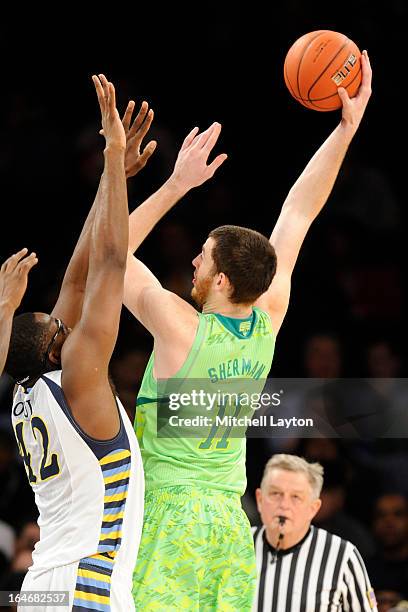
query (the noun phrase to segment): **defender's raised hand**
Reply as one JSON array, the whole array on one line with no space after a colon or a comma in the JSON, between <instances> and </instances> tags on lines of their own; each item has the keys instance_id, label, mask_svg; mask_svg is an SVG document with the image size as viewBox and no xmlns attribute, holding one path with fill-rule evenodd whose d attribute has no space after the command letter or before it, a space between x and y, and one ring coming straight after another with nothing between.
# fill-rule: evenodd
<instances>
[{"instance_id":1,"label":"defender's raised hand","mask_svg":"<svg viewBox=\"0 0 408 612\"><path fill-rule=\"evenodd\" d=\"M103 134L105 138L107 147L115 147L126 150L126 135L125 130L116 107L116 102L115 89L112 83L108 81L104 74L99 74L98 76L94 75L92 77L95 87L101 112Z\"/></svg>"},{"instance_id":2,"label":"defender's raised hand","mask_svg":"<svg viewBox=\"0 0 408 612\"><path fill-rule=\"evenodd\" d=\"M1 265L0 272L0 377L3 371L9 349L9 345L14 313L20 304L27 287L28 274L31 269L38 261L34 252L27 256L28 249L24 248L10 257Z\"/></svg>"},{"instance_id":3,"label":"defender's raised hand","mask_svg":"<svg viewBox=\"0 0 408 612\"><path fill-rule=\"evenodd\" d=\"M27 256L28 250L25 248L10 257L1 265L0 272L0 306L6 307L7 306L14 312L19 306L26 290L28 279L28 274L32 267L37 264L38 260L34 252Z\"/></svg>"},{"instance_id":4,"label":"defender's raised hand","mask_svg":"<svg viewBox=\"0 0 408 612\"><path fill-rule=\"evenodd\" d=\"M126 145L125 168L127 178L133 177L144 167L156 148L157 142L152 140L144 147L143 152L140 151L142 142L150 128L154 115L153 109L148 110L148 103L143 101L139 111L131 126L132 115L135 107L135 101L130 100L122 120L126 135Z\"/></svg>"}]
</instances>

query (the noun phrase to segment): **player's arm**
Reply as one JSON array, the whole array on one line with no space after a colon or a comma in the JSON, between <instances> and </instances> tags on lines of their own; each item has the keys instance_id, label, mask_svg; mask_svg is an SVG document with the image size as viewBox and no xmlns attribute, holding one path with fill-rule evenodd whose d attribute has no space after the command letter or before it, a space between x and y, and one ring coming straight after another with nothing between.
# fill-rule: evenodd
<instances>
[{"instance_id":1,"label":"player's arm","mask_svg":"<svg viewBox=\"0 0 408 612\"><path fill-rule=\"evenodd\" d=\"M126 135L116 108L114 86L103 76L93 78L101 110L106 146L104 152L104 168L97 200L89 247L89 266L81 319L64 344L62 351L62 386L76 418L87 433L101 439L117 434L118 418L108 384L108 366L117 337L123 294L123 283L126 264L128 233L128 215L125 162Z\"/></svg>"},{"instance_id":2,"label":"player's arm","mask_svg":"<svg viewBox=\"0 0 408 612\"><path fill-rule=\"evenodd\" d=\"M168 180L151 196L136 209L131 214L129 218L129 251L134 253L160 219L191 189L202 184L211 178L228 156L220 153L211 163L207 165L208 159L220 135L221 127L220 123L213 123L207 130L199 134L198 128L194 128L186 137L178 154L174 169Z\"/></svg>"},{"instance_id":3,"label":"player's arm","mask_svg":"<svg viewBox=\"0 0 408 612\"><path fill-rule=\"evenodd\" d=\"M190 349L198 328L199 321L197 311L187 302L175 294L163 288L157 279L144 264L129 252L125 278L124 303L132 313L154 337L154 350L159 359L154 365L156 377L166 377L171 376L178 371ZM155 369L160 362L160 370Z\"/></svg>"},{"instance_id":4,"label":"player's arm","mask_svg":"<svg viewBox=\"0 0 408 612\"><path fill-rule=\"evenodd\" d=\"M0 272L0 375L2 374L8 351L11 333L13 317L15 312L19 306L27 288L28 274L31 269L38 261L35 253L27 254L28 250L24 248L10 257L1 265Z\"/></svg>"},{"instance_id":5,"label":"player's arm","mask_svg":"<svg viewBox=\"0 0 408 612\"><path fill-rule=\"evenodd\" d=\"M197 323L197 314L195 309L187 302L175 294L163 288L159 281L143 262L136 258L132 253L128 251L128 257L125 278L123 303L128 309L156 339L160 337L170 339L175 331L176 335L180 330L180 320L183 321L184 331L186 328L186 320L190 319L193 325Z\"/></svg>"},{"instance_id":6,"label":"player's arm","mask_svg":"<svg viewBox=\"0 0 408 612\"><path fill-rule=\"evenodd\" d=\"M129 217L129 249L125 279L124 304L145 327L157 338L164 336L169 338L180 317L185 321L189 316L194 326L197 322L196 311L186 302L174 294L165 290L151 271L132 254L140 245L162 216L181 198L191 189L200 185L212 177L217 169L228 157L224 154L220 154L207 166L208 158L218 139L221 131L221 125L215 122L204 133L198 134L198 128L194 128L186 137L178 154L173 173L163 186L135 210Z\"/></svg>"},{"instance_id":7,"label":"player's arm","mask_svg":"<svg viewBox=\"0 0 408 612\"><path fill-rule=\"evenodd\" d=\"M256 304L270 314L275 333L279 331L288 307L292 274L301 246L312 223L325 204L330 194L351 141L358 128L371 94L371 70L368 55L364 51L361 58L362 68L362 83L356 97L350 99L345 89L339 87L338 91L342 101L342 117L340 123L314 155L288 194L270 239L277 255L277 271L269 289L258 300Z\"/></svg>"},{"instance_id":8,"label":"player's arm","mask_svg":"<svg viewBox=\"0 0 408 612\"><path fill-rule=\"evenodd\" d=\"M101 182L93 205L87 217L71 259L65 273L57 302L51 314L55 317L61 319L69 327L73 328L79 320L81 316L84 295L88 272L89 252L90 239L95 216L95 212L100 198ZM148 110L147 102L143 102L131 127L130 124L135 105L134 101L129 101L128 105L123 117L122 122L126 135L125 171L127 178L135 176L146 164L155 149L156 145L154 141L149 142L142 153L140 150L140 146L150 127L153 117L153 112Z\"/></svg>"},{"instance_id":9,"label":"player's arm","mask_svg":"<svg viewBox=\"0 0 408 612\"><path fill-rule=\"evenodd\" d=\"M89 247L91 232L95 216L95 212L100 196L101 182L94 202L89 212L86 220L65 273L57 301L50 315L60 319L69 327L73 328L80 319L82 310L86 282L88 273L89 251Z\"/></svg>"}]
</instances>

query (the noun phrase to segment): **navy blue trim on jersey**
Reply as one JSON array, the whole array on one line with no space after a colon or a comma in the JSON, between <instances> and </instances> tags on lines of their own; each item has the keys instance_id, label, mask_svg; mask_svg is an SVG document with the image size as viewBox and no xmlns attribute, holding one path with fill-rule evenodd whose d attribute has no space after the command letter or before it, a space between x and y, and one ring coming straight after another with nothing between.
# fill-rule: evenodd
<instances>
[{"instance_id":1,"label":"navy blue trim on jersey","mask_svg":"<svg viewBox=\"0 0 408 612\"><path fill-rule=\"evenodd\" d=\"M127 434L117 402L115 397L120 423L120 428L118 433L114 438L107 440L98 440L93 438L84 432L74 418L71 410L61 387L46 376L40 377L47 385L56 401L73 427L96 456L98 460L110 453L118 449L125 449L130 450L130 446Z\"/></svg>"}]
</instances>

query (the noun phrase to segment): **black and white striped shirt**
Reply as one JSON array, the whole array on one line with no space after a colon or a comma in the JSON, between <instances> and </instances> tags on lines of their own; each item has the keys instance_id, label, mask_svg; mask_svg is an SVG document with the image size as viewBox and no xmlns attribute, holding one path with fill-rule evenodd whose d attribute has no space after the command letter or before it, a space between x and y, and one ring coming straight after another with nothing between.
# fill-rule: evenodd
<instances>
[{"instance_id":1,"label":"black and white striped shirt","mask_svg":"<svg viewBox=\"0 0 408 612\"><path fill-rule=\"evenodd\" d=\"M276 552L266 540L265 527L253 528L258 578L257 590L253 608L254 612L370 612L377 611L375 599L363 560L355 546L349 542L324 530L312 526L303 539L296 546Z\"/></svg>"}]
</instances>

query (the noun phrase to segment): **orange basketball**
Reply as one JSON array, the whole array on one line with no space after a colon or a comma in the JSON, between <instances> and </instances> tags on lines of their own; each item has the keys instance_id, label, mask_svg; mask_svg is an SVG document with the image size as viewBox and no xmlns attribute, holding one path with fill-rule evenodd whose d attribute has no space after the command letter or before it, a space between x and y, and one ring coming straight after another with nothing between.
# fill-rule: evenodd
<instances>
[{"instance_id":1,"label":"orange basketball","mask_svg":"<svg viewBox=\"0 0 408 612\"><path fill-rule=\"evenodd\" d=\"M320 111L330 111L340 108L342 104L337 92L338 87L345 87L350 97L356 96L361 80L361 53L356 44L345 35L334 31L326 30L320 30L305 34L296 41L289 50L286 56L284 66L284 79L291 95L302 104L308 108Z\"/></svg>"}]
</instances>

